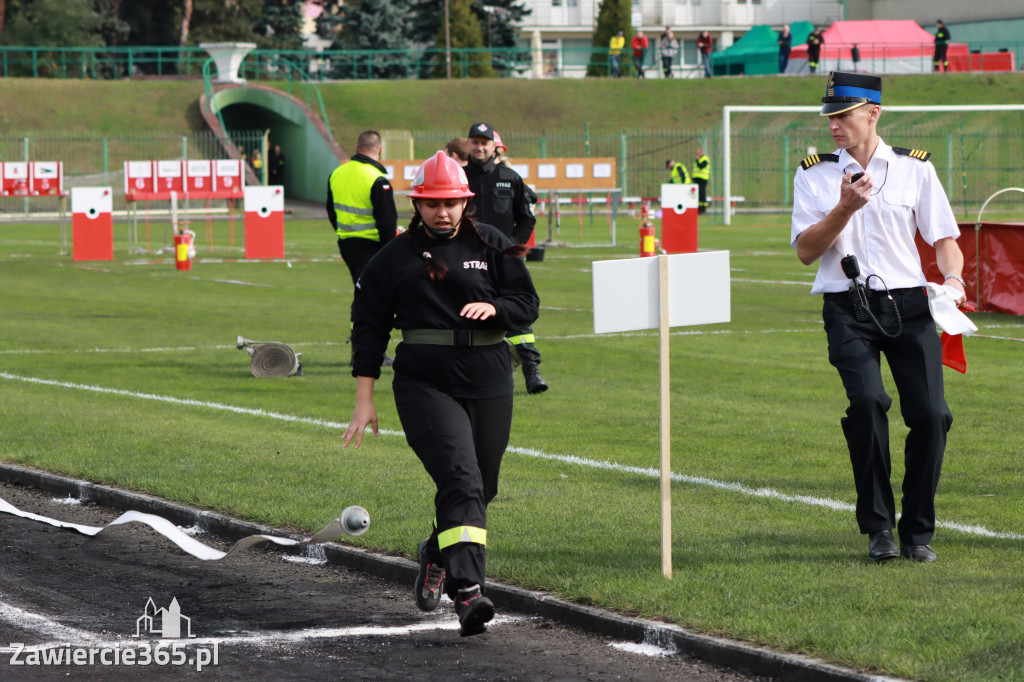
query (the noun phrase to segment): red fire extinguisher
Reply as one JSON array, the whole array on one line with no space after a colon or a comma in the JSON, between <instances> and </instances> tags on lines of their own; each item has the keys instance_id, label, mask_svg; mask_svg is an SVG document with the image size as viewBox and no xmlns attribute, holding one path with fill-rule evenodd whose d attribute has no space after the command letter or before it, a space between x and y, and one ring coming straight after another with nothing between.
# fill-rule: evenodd
<instances>
[{"instance_id":1,"label":"red fire extinguisher","mask_svg":"<svg viewBox=\"0 0 1024 682\"><path fill-rule=\"evenodd\" d=\"M174 234L175 256L176 270L191 270L191 259L194 253L193 238L194 240L194 233L188 230Z\"/></svg>"},{"instance_id":2,"label":"red fire extinguisher","mask_svg":"<svg viewBox=\"0 0 1024 682\"><path fill-rule=\"evenodd\" d=\"M640 253L641 257L652 257L656 255L655 227L650 220L649 214L646 202L642 203L641 218L641 223L639 229L641 238L640 249Z\"/></svg>"}]
</instances>

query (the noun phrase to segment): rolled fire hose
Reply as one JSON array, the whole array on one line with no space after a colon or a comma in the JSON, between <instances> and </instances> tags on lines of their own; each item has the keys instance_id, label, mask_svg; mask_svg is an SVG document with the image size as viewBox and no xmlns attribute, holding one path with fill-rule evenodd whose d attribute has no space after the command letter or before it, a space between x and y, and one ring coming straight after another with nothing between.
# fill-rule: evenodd
<instances>
[{"instance_id":1,"label":"rolled fire hose","mask_svg":"<svg viewBox=\"0 0 1024 682\"><path fill-rule=\"evenodd\" d=\"M302 371L300 359L301 353L297 354L288 345L277 342L265 342L253 341L242 336L237 336L236 347L240 350L244 349L251 356L250 371L255 377L275 377L301 375Z\"/></svg>"},{"instance_id":2,"label":"rolled fire hose","mask_svg":"<svg viewBox=\"0 0 1024 682\"><path fill-rule=\"evenodd\" d=\"M250 370L255 377L284 377L293 376L301 373L301 365L295 352L286 344L274 342L269 342L251 348L252 356L250 364Z\"/></svg>"}]
</instances>

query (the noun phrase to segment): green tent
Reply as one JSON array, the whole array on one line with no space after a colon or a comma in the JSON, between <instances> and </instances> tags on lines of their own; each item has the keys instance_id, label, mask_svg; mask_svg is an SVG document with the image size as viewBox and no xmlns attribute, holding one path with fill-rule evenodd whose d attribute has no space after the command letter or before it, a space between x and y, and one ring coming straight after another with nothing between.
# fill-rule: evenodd
<instances>
[{"instance_id":1,"label":"green tent","mask_svg":"<svg viewBox=\"0 0 1024 682\"><path fill-rule=\"evenodd\" d=\"M778 32L769 25L756 25L733 45L719 52L713 54L711 62L713 75L761 75L778 73ZM792 46L803 45L814 28L813 23L801 20L790 25L790 31L793 37Z\"/></svg>"}]
</instances>

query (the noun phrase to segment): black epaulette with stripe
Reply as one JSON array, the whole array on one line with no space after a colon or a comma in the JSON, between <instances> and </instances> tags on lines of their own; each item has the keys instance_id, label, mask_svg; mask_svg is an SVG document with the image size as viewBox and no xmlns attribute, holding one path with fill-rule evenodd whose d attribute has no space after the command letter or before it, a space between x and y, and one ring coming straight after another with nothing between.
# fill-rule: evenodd
<instances>
[{"instance_id":1,"label":"black epaulette with stripe","mask_svg":"<svg viewBox=\"0 0 1024 682\"><path fill-rule=\"evenodd\" d=\"M815 154L808 156L800 162L800 167L805 170L806 170L818 163L823 161L834 162L838 162L840 155L827 153L828 154Z\"/></svg>"},{"instance_id":2,"label":"black epaulette with stripe","mask_svg":"<svg viewBox=\"0 0 1024 682\"><path fill-rule=\"evenodd\" d=\"M930 157L931 153L927 151L897 147L892 147L893 152L899 155L905 155L923 161L928 161Z\"/></svg>"}]
</instances>

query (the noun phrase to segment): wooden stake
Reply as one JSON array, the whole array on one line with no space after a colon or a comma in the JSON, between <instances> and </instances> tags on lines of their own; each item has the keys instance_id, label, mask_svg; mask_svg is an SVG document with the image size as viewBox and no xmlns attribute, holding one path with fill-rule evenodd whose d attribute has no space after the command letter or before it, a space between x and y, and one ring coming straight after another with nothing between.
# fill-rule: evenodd
<instances>
[{"instance_id":1,"label":"wooden stake","mask_svg":"<svg viewBox=\"0 0 1024 682\"><path fill-rule=\"evenodd\" d=\"M670 375L669 276L668 256L659 255L659 341L660 409L660 467L662 570L665 578L672 579L671 518L671 495L670 484L671 462L670 419Z\"/></svg>"}]
</instances>

